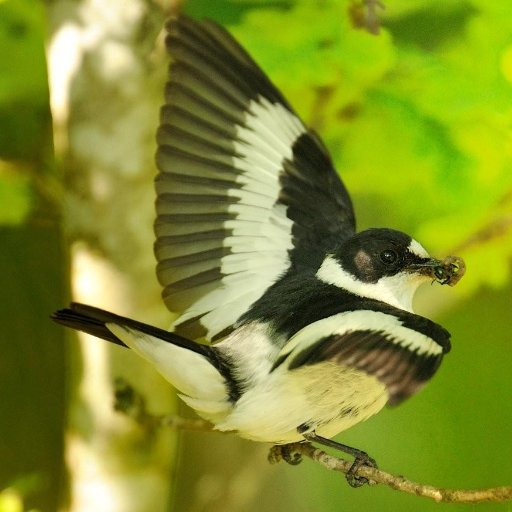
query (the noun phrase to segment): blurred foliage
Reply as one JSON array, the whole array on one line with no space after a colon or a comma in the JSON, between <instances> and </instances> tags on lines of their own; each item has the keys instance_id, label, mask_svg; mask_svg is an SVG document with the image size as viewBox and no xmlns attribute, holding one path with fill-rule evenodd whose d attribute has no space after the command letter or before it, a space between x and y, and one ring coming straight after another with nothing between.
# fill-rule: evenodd
<instances>
[{"instance_id":1,"label":"blurred foliage","mask_svg":"<svg viewBox=\"0 0 512 512\"><path fill-rule=\"evenodd\" d=\"M0 406L0 488L6 488L0 494L0 512L52 512L57 509L62 478L64 397L64 352L63 333L55 330L48 321L48 313L66 298L63 248L57 222L46 214L42 217L42 206L47 200L40 194L52 152L51 127L45 57L45 13L43 1L35 0L2 0L0 4L0 265L2 269L0 273Z\"/></svg>"},{"instance_id":2,"label":"blurred foliage","mask_svg":"<svg viewBox=\"0 0 512 512\"><path fill-rule=\"evenodd\" d=\"M49 126L48 89L44 49L44 6L40 0L5 0L0 2L0 225L15 225L27 219L34 201L32 174L40 174L41 156L48 153L47 137Z\"/></svg>"},{"instance_id":3,"label":"blurred foliage","mask_svg":"<svg viewBox=\"0 0 512 512\"><path fill-rule=\"evenodd\" d=\"M32 198L31 197L32 193L29 178L21 171L20 166L10 165L0 161L0 224L10 224L15 225L20 223L26 219L31 209Z\"/></svg>"},{"instance_id":4,"label":"blurred foliage","mask_svg":"<svg viewBox=\"0 0 512 512\"><path fill-rule=\"evenodd\" d=\"M24 508L22 496L15 490L10 488L0 491L0 512L24 512ZM29 512L38 512L33 510Z\"/></svg>"},{"instance_id":5,"label":"blurred foliage","mask_svg":"<svg viewBox=\"0 0 512 512\"><path fill-rule=\"evenodd\" d=\"M471 294L481 285L504 286L510 278L512 211L512 19L509 1L409 0L384 2L387 9L378 12L382 19L382 30L378 37L355 25L364 14L362 2L350 0L305 0L293 2L221 2L223 8L213 7L206 2L190 0L187 4L192 14L212 16L224 23L233 23L233 12L237 13L233 31L282 90L307 123L320 131L332 154L340 173L354 197L360 228L387 224L414 234L432 252L444 255L456 249L462 252L471 270L456 293Z\"/></svg>"},{"instance_id":6,"label":"blurred foliage","mask_svg":"<svg viewBox=\"0 0 512 512\"><path fill-rule=\"evenodd\" d=\"M37 509L33 508L27 509L24 502L24 497L32 493L41 486L39 477L34 474L31 475L26 475L13 482L12 481L10 486L4 489L0 490L0 512L41 512Z\"/></svg>"}]
</instances>

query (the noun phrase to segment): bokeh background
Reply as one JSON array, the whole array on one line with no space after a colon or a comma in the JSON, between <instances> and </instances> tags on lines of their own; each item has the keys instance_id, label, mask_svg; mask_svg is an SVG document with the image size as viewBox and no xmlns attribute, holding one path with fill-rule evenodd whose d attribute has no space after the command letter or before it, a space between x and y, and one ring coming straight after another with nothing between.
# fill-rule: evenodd
<instances>
[{"instance_id":1,"label":"bokeh background","mask_svg":"<svg viewBox=\"0 0 512 512\"><path fill-rule=\"evenodd\" d=\"M467 274L457 287L424 286L417 299L416 310L446 326L452 332L453 348L436 377L418 396L338 436L339 441L367 450L385 470L436 486L464 488L512 485L512 18L510 0L381 0L385 10L372 1L342 0L190 0L181 2L140 0L0 0L0 490L0 511L236 512L373 510L386 511L474 510L477 506L441 505L383 488L350 489L340 474L329 472L307 460L298 467L266 464L267 447L217 433L155 431L143 428L112 410L112 381L122 375L142 391L152 412L194 415L176 402L173 390L131 353L92 339L80 339L49 322L48 315L74 297L165 327L172 320L161 304L153 269L152 244L154 139L167 64L160 31L167 16L182 10L197 18L207 16L228 27L257 60L309 125L321 133L354 200L359 227L388 226L409 232L438 257L454 253L466 259ZM478 511L512 511L512 503L478 505Z\"/></svg>"}]
</instances>

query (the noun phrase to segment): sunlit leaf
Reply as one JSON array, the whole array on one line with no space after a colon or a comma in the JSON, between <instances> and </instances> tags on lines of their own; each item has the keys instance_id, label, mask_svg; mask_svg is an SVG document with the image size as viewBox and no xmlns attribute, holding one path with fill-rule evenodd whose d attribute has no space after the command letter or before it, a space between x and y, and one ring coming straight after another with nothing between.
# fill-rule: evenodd
<instances>
[{"instance_id":1,"label":"sunlit leaf","mask_svg":"<svg viewBox=\"0 0 512 512\"><path fill-rule=\"evenodd\" d=\"M14 225L22 223L30 213L32 201L32 192L29 178L17 170L14 166L10 166L0 161L0 224L9 225Z\"/></svg>"},{"instance_id":2,"label":"sunlit leaf","mask_svg":"<svg viewBox=\"0 0 512 512\"><path fill-rule=\"evenodd\" d=\"M0 104L6 101L14 102L24 99L44 96L47 90L46 72L44 56L44 49L41 43L43 39L41 20L44 16L41 2L36 0L6 0L0 3Z\"/></svg>"}]
</instances>

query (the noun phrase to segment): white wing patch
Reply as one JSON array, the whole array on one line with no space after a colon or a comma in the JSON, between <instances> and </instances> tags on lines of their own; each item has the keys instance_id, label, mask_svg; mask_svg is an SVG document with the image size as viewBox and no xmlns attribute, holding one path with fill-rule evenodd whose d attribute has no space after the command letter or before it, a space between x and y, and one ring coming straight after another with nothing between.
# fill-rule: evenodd
<instances>
[{"instance_id":1,"label":"white wing patch","mask_svg":"<svg viewBox=\"0 0 512 512\"><path fill-rule=\"evenodd\" d=\"M313 266L338 236L345 237L354 232L354 215L349 195L334 169L330 156L317 136L306 128L280 92L241 46L224 29L208 21L198 22L179 16L167 24L166 47L172 59L157 135L158 148L156 158L159 173L156 180L157 202L156 239L157 276L163 288L162 296L168 309L181 315L174 324L175 331L186 337L217 340L226 336L233 325L291 266L290 258L304 264L309 256L299 252L299 247L310 245Z\"/></svg>"},{"instance_id":2,"label":"white wing patch","mask_svg":"<svg viewBox=\"0 0 512 512\"><path fill-rule=\"evenodd\" d=\"M313 323L305 327L290 339L280 352L278 359L288 357L307 349L323 338L333 335L342 335L350 332L371 330L383 332L389 342L415 352L421 355L440 355L443 351L441 346L428 336L417 331L404 326L398 317L389 314L368 310L359 310L340 313Z\"/></svg>"},{"instance_id":3,"label":"white wing patch","mask_svg":"<svg viewBox=\"0 0 512 512\"><path fill-rule=\"evenodd\" d=\"M222 241L222 246L230 249L230 253L221 258L220 272L223 276L216 287L194 302L175 322L174 328L189 320L201 316L201 325L207 329L209 338L229 327L288 269L290 264L288 252L292 247L292 221L286 216L286 206L277 203L280 189L279 176L285 159L292 158L292 148L294 141L306 130L298 118L281 105L272 103L263 97L251 101L244 117L244 124L236 126L237 139L232 142L238 155L233 158L233 166L243 172L234 180L243 187L228 189L227 195L239 200L228 207L228 213L234 214L235 218L224 222L222 227L233 232Z\"/></svg>"}]
</instances>

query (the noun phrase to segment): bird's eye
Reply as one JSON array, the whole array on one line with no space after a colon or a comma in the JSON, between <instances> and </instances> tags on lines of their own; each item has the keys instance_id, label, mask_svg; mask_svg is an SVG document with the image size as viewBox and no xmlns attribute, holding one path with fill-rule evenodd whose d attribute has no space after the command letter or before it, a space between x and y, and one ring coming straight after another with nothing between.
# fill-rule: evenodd
<instances>
[{"instance_id":1,"label":"bird's eye","mask_svg":"<svg viewBox=\"0 0 512 512\"><path fill-rule=\"evenodd\" d=\"M384 250L380 255L380 260L386 264L390 265L396 262L398 258L398 254L395 251L387 249L389 250Z\"/></svg>"}]
</instances>

